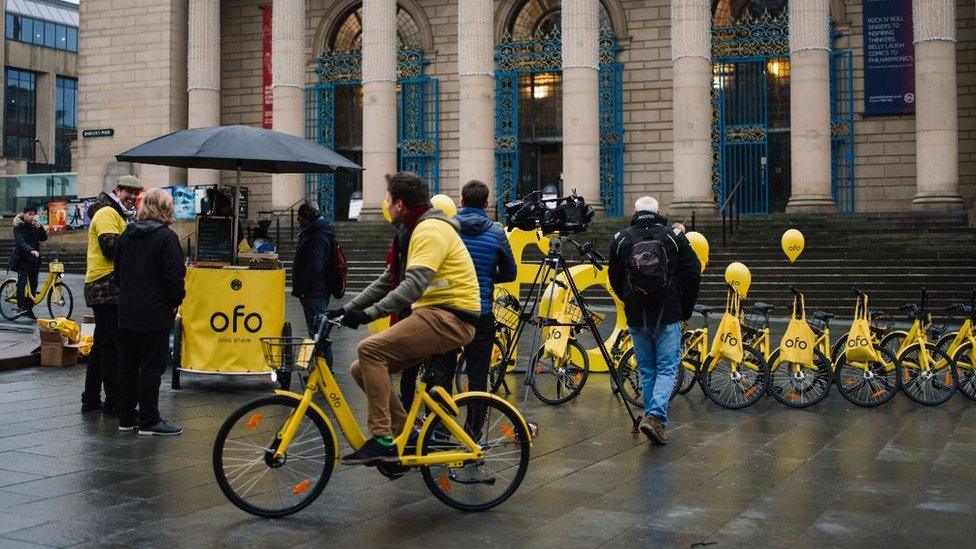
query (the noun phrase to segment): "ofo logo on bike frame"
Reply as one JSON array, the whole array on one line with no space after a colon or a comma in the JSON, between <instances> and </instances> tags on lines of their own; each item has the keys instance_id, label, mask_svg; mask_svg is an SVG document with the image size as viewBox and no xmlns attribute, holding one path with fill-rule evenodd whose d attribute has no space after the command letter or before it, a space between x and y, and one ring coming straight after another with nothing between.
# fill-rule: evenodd
<instances>
[{"instance_id":1,"label":"ofo logo on bike frame","mask_svg":"<svg viewBox=\"0 0 976 549\"><path fill-rule=\"evenodd\" d=\"M209 321L211 329L217 333L223 333L229 330L233 333L238 333L243 330L249 333L254 334L260 331L263 325L263 320L260 314L256 312L246 313L244 304L235 306L231 315L218 311L211 316Z\"/></svg>"}]
</instances>

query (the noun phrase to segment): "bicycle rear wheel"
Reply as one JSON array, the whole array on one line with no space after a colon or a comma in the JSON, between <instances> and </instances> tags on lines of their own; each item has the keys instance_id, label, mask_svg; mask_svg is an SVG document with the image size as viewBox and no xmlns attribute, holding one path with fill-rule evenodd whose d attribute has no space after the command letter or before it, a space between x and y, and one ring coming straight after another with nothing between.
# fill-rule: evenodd
<instances>
[{"instance_id":1,"label":"bicycle rear wheel","mask_svg":"<svg viewBox=\"0 0 976 549\"><path fill-rule=\"evenodd\" d=\"M848 337L848 333L843 333L833 344L831 351L831 355L830 357L833 364L837 363L839 357L845 353L847 344Z\"/></svg>"},{"instance_id":2,"label":"bicycle rear wheel","mask_svg":"<svg viewBox=\"0 0 976 549\"><path fill-rule=\"evenodd\" d=\"M546 353L544 344L536 353L529 365L535 369L531 379L531 388L534 394L543 402L551 405L562 404L576 397L585 385L589 374L589 359L585 350L576 340L572 340L567 343L567 347L563 358L554 357Z\"/></svg>"},{"instance_id":3,"label":"bicycle rear wheel","mask_svg":"<svg viewBox=\"0 0 976 549\"><path fill-rule=\"evenodd\" d=\"M289 417L295 412L299 402L291 398L276 395L263 397L250 401L231 414L220 428L214 443L212 462L217 483L223 493L236 506L247 513L266 518L278 518L292 514L304 508L318 497L330 479L336 460L335 436L323 419L309 406L288 449L281 459L274 459L274 452L280 442L278 434Z\"/></svg>"},{"instance_id":4,"label":"bicycle rear wheel","mask_svg":"<svg viewBox=\"0 0 976 549\"><path fill-rule=\"evenodd\" d=\"M9 279L0 284L0 313L6 320L13 321L18 317L20 311L17 300L16 279Z\"/></svg>"},{"instance_id":5,"label":"bicycle rear wheel","mask_svg":"<svg viewBox=\"0 0 976 549\"><path fill-rule=\"evenodd\" d=\"M780 350L776 349L771 356L769 363L769 391L777 401L793 408L805 408L819 403L828 396L832 380L831 363L818 348L814 350L813 367L790 362L779 362Z\"/></svg>"},{"instance_id":6,"label":"bicycle rear wheel","mask_svg":"<svg viewBox=\"0 0 976 549\"><path fill-rule=\"evenodd\" d=\"M459 396L455 401L461 413L454 417L465 418L463 429L483 449L483 457L476 462L456 463L421 467L421 473L426 485L439 500L453 508L465 511L482 511L496 506L510 497L521 484L528 466L530 454L530 436L519 414L513 407L494 398L481 395ZM439 416L432 415L421 443L420 454L428 456L443 452L468 452L473 451L450 433Z\"/></svg>"},{"instance_id":7,"label":"bicycle rear wheel","mask_svg":"<svg viewBox=\"0 0 976 549\"><path fill-rule=\"evenodd\" d=\"M698 369L701 363L701 358L698 354L697 349L691 349L689 345L695 334L694 332L683 332L681 341L682 349L681 359L678 369L683 370L678 378L680 382L676 384L676 388L677 393L684 394L688 393L694 386L698 375Z\"/></svg>"},{"instance_id":8,"label":"bicycle rear wheel","mask_svg":"<svg viewBox=\"0 0 976 549\"><path fill-rule=\"evenodd\" d=\"M876 348L882 360L865 363L853 364L847 361L846 354L841 352L836 363L836 382L839 391L845 399L859 406L866 407L874 407L885 403L892 399L898 390L899 368L898 364L888 350L881 348Z\"/></svg>"},{"instance_id":9,"label":"bicycle rear wheel","mask_svg":"<svg viewBox=\"0 0 976 549\"><path fill-rule=\"evenodd\" d=\"M500 387L502 382L501 367L501 362L506 353L506 348L500 338L496 336L493 341L487 375L487 380L486 391L494 393ZM455 388L457 393L465 392L470 390L469 386L470 384L468 377L467 360L465 359L457 368L455 374Z\"/></svg>"},{"instance_id":10,"label":"bicycle rear wheel","mask_svg":"<svg viewBox=\"0 0 976 549\"><path fill-rule=\"evenodd\" d=\"M752 405L761 399L769 384L769 375L767 366L759 351L748 345L743 345L744 356L742 362L734 364L726 358L715 358L710 356L705 360L699 373L699 379L706 394L716 404L729 409L740 409Z\"/></svg>"},{"instance_id":11,"label":"bicycle rear wheel","mask_svg":"<svg viewBox=\"0 0 976 549\"><path fill-rule=\"evenodd\" d=\"M59 281L54 284L48 294L47 299L47 306L52 318L64 317L65 318L70 318L73 311L73 297L70 288L66 285Z\"/></svg>"},{"instance_id":12,"label":"bicycle rear wheel","mask_svg":"<svg viewBox=\"0 0 976 549\"><path fill-rule=\"evenodd\" d=\"M965 396L971 400L976 401L976 360L974 360L973 345L970 341L959 347L953 357L954 368L955 368L959 391Z\"/></svg>"},{"instance_id":13,"label":"bicycle rear wheel","mask_svg":"<svg viewBox=\"0 0 976 549\"><path fill-rule=\"evenodd\" d=\"M920 343L915 343L908 347L898 358L900 369L899 384L906 395L914 401L924 405L934 406L946 402L957 390L956 371L947 355L935 345L931 343L926 343L925 348L928 355L927 364L923 363Z\"/></svg>"}]
</instances>

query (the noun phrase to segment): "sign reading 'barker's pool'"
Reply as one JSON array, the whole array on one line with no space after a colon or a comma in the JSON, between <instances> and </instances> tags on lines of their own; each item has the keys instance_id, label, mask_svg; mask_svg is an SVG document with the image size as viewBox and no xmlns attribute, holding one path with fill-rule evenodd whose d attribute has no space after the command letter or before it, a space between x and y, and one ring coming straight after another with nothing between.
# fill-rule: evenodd
<instances>
[{"instance_id":1,"label":"sign reading 'barker's pool'","mask_svg":"<svg viewBox=\"0 0 976 549\"><path fill-rule=\"evenodd\" d=\"M863 12L864 22L863 31L864 53L865 115L910 114L915 113L914 74L914 56L912 10L912 0L863 0Z\"/></svg>"}]
</instances>

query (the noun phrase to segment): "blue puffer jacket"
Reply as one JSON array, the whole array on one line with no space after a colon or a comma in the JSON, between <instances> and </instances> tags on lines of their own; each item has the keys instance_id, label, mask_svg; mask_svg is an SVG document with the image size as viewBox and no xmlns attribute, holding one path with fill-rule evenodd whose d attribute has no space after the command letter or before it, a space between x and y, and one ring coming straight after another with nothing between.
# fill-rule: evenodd
<instances>
[{"instance_id":1,"label":"blue puffer jacket","mask_svg":"<svg viewBox=\"0 0 976 549\"><path fill-rule=\"evenodd\" d=\"M494 282L510 282L516 280L517 268L511 248L503 228L489 219L484 209L467 207L459 209L455 217L461 225L460 235L473 260L479 283L482 315L491 312Z\"/></svg>"}]
</instances>

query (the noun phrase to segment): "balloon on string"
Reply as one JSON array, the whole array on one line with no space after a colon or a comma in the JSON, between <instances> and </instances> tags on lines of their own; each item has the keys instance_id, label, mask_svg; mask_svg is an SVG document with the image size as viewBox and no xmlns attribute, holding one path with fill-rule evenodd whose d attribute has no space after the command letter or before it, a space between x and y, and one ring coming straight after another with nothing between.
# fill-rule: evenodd
<instances>
[{"instance_id":1,"label":"balloon on string","mask_svg":"<svg viewBox=\"0 0 976 549\"><path fill-rule=\"evenodd\" d=\"M392 223L392 217L389 208L389 201L385 197L381 204L381 209L383 217L387 222Z\"/></svg>"},{"instance_id":2,"label":"balloon on string","mask_svg":"<svg viewBox=\"0 0 976 549\"><path fill-rule=\"evenodd\" d=\"M430 201L434 208L438 208L449 217L453 217L457 212L457 207L454 201L448 196L444 194L438 194L431 197Z\"/></svg>"},{"instance_id":3,"label":"balloon on string","mask_svg":"<svg viewBox=\"0 0 976 549\"><path fill-rule=\"evenodd\" d=\"M739 262L733 262L726 268L725 275L725 281L734 288L741 298L746 298L751 282L751 273L745 265Z\"/></svg>"},{"instance_id":4,"label":"balloon on string","mask_svg":"<svg viewBox=\"0 0 976 549\"><path fill-rule=\"evenodd\" d=\"M690 245L698 259L700 263L701 272L704 272L705 269L709 260L709 244L706 238L699 232L692 231L686 234L686 236L689 241Z\"/></svg>"},{"instance_id":5,"label":"balloon on string","mask_svg":"<svg viewBox=\"0 0 976 549\"><path fill-rule=\"evenodd\" d=\"M781 246L784 252L792 264L802 253L805 245L804 235L798 230L794 229L789 229L782 235Z\"/></svg>"}]
</instances>

